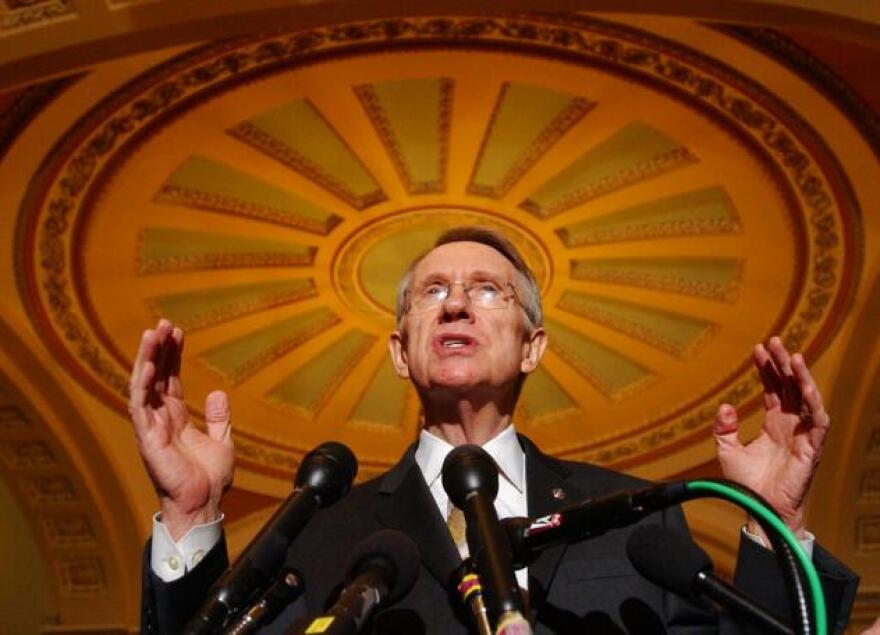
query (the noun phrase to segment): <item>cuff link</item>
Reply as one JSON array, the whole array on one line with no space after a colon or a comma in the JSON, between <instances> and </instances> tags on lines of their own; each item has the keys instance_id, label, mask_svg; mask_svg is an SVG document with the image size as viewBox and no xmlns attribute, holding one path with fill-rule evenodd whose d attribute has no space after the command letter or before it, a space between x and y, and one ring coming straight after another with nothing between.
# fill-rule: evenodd
<instances>
[{"instance_id":1,"label":"cuff link","mask_svg":"<svg viewBox=\"0 0 880 635\"><path fill-rule=\"evenodd\" d=\"M205 555L205 551L202 549L197 549L192 555L190 559L192 568L198 565Z\"/></svg>"}]
</instances>

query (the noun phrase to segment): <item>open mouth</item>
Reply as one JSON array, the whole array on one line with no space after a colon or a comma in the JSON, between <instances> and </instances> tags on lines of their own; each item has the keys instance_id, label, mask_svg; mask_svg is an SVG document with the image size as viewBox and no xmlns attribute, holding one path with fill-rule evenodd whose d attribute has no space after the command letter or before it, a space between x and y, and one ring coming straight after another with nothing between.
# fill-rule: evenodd
<instances>
[{"instance_id":1,"label":"open mouth","mask_svg":"<svg viewBox=\"0 0 880 635\"><path fill-rule=\"evenodd\" d=\"M461 350L472 346L476 344L476 341L472 337L461 335L444 335L437 338L436 342L442 350Z\"/></svg>"}]
</instances>

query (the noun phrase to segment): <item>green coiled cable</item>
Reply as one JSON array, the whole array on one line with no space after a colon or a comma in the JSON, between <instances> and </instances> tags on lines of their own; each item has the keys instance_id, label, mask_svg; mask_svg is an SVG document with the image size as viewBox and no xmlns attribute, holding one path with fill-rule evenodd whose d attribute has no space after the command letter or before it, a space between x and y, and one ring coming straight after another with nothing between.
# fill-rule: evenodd
<instances>
[{"instance_id":1,"label":"green coiled cable","mask_svg":"<svg viewBox=\"0 0 880 635\"><path fill-rule=\"evenodd\" d=\"M811 595L814 612L815 627L817 635L827 635L827 613L824 596L818 574L811 560L804 550L799 541L773 511L759 501L745 494L734 487L716 481L702 480L694 480L686 483L686 488L693 492L707 491L712 492L735 503L772 527L782 538L790 548L800 564L806 576Z\"/></svg>"}]
</instances>

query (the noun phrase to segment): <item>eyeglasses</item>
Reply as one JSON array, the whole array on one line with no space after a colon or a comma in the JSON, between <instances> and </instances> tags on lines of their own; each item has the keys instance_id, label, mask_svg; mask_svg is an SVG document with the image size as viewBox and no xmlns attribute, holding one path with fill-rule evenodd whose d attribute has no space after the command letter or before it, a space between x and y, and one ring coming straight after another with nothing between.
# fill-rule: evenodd
<instances>
[{"instance_id":1,"label":"eyeglasses","mask_svg":"<svg viewBox=\"0 0 880 635\"><path fill-rule=\"evenodd\" d=\"M447 300L452 295L452 288L456 285L461 285L468 300L474 306L486 309L499 309L506 308L509 304L511 299L520 303L512 284L508 282L504 284L490 280L486 280L466 283L459 280L450 282L434 282L426 284L420 289L414 292L407 290L406 295L408 302L407 313L417 313L427 311L437 307Z\"/></svg>"}]
</instances>

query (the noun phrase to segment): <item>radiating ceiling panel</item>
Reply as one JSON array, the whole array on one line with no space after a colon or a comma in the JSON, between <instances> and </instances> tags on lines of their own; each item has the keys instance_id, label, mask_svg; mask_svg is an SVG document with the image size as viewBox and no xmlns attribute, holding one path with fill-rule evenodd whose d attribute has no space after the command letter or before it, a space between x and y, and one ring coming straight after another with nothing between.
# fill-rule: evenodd
<instances>
[{"instance_id":1,"label":"radiating ceiling panel","mask_svg":"<svg viewBox=\"0 0 880 635\"><path fill-rule=\"evenodd\" d=\"M313 263L315 248L299 244L227 234L197 231L163 227L148 227L141 231L137 256L139 273L146 274L206 269L219 269L243 267L269 267L304 266Z\"/></svg>"},{"instance_id":2,"label":"radiating ceiling panel","mask_svg":"<svg viewBox=\"0 0 880 635\"><path fill-rule=\"evenodd\" d=\"M349 145L315 106L309 100L298 100L275 109L254 116L230 129L230 134L300 173L337 196L356 209L362 209L387 199L376 180Z\"/></svg>"},{"instance_id":3,"label":"radiating ceiling panel","mask_svg":"<svg viewBox=\"0 0 880 635\"><path fill-rule=\"evenodd\" d=\"M450 120L453 95L453 81L447 78L423 78L370 84L362 84L354 87L355 92L369 117L407 192L411 195L445 191L450 127Z\"/></svg>"},{"instance_id":4,"label":"radiating ceiling panel","mask_svg":"<svg viewBox=\"0 0 880 635\"><path fill-rule=\"evenodd\" d=\"M587 151L532 193L519 206L541 218L549 217L610 192L636 184L696 161L694 154L664 132L642 121L636 121L617 131L594 148Z\"/></svg>"},{"instance_id":5,"label":"radiating ceiling panel","mask_svg":"<svg viewBox=\"0 0 880 635\"><path fill-rule=\"evenodd\" d=\"M594 103L584 98L535 85L506 81L502 86L481 146L468 189L470 193L497 198L502 196L561 138L593 107Z\"/></svg>"},{"instance_id":6,"label":"radiating ceiling panel","mask_svg":"<svg viewBox=\"0 0 880 635\"><path fill-rule=\"evenodd\" d=\"M197 155L190 157L171 174L156 196L158 202L183 205L260 220L323 235L327 233L340 222L341 218L292 192L273 185L235 167Z\"/></svg>"},{"instance_id":7,"label":"radiating ceiling panel","mask_svg":"<svg viewBox=\"0 0 880 635\"><path fill-rule=\"evenodd\" d=\"M728 234L742 231L739 218L728 195L723 188L709 187L651 201L584 220L557 229L556 233L568 247L575 247L632 240L708 235Z\"/></svg>"},{"instance_id":8,"label":"radiating ceiling panel","mask_svg":"<svg viewBox=\"0 0 880 635\"><path fill-rule=\"evenodd\" d=\"M651 371L638 362L586 335L555 320L547 320L545 324L549 337L549 347L603 394L610 399L620 399L640 386L656 378Z\"/></svg>"},{"instance_id":9,"label":"radiating ceiling panel","mask_svg":"<svg viewBox=\"0 0 880 635\"><path fill-rule=\"evenodd\" d=\"M718 330L719 325L689 316L634 303L597 295L568 290L563 293L557 305L561 309L576 314L633 337L677 356L689 355L706 337Z\"/></svg>"},{"instance_id":10,"label":"radiating ceiling panel","mask_svg":"<svg viewBox=\"0 0 880 635\"><path fill-rule=\"evenodd\" d=\"M576 280L584 280L667 291L673 293L703 297L732 303L736 298L737 283L741 276L743 264L742 260L734 258L688 257L660 257L656 258L581 259L571 260L570 276Z\"/></svg>"},{"instance_id":11,"label":"radiating ceiling panel","mask_svg":"<svg viewBox=\"0 0 880 635\"><path fill-rule=\"evenodd\" d=\"M269 392L269 399L278 403L293 406L304 411L310 416L319 414L335 391L363 356L376 341L376 336L353 329L284 379Z\"/></svg>"},{"instance_id":12,"label":"radiating ceiling panel","mask_svg":"<svg viewBox=\"0 0 880 635\"><path fill-rule=\"evenodd\" d=\"M200 359L209 367L223 376L232 383L239 383L256 372L276 361L316 335L340 322L340 317L327 308L319 308L278 322L223 343L201 354Z\"/></svg>"},{"instance_id":13,"label":"radiating ceiling panel","mask_svg":"<svg viewBox=\"0 0 880 635\"><path fill-rule=\"evenodd\" d=\"M411 401L416 400L416 395L409 382L399 377L394 370L389 359L384 358L367 385L351 416L352 423L356 425L362 425L389 430L399 429L404 426Z\"/></svg>"},{"instance_id":14,"label":"radiating ceiling panel","mask_svg":"<svg viewBox=\"0 0 880 635\"><path fill-rule=\"evenodd\" d=\"M317 292L313 279L287 279L234 285L162 295L150 300L155 313L166 317L187 331L193 331L263 310L317 296Z\"/></svg>"},{"instance_id":15,"label":"radiating ceiling panel","mask_svg":"<svg viewBox=\"0 0 880 635\"><path fill-rule=\"evenodd\" d=\"M523 386L519 401L517 405L517 421L521 415L525 423L530 425L550 423L556 418L566 415L570 415L572 411L578 408L578 404L558 382L554 377L543 368L539 366L536 370L529 374Z\"/></svg>"}]
</instances>

